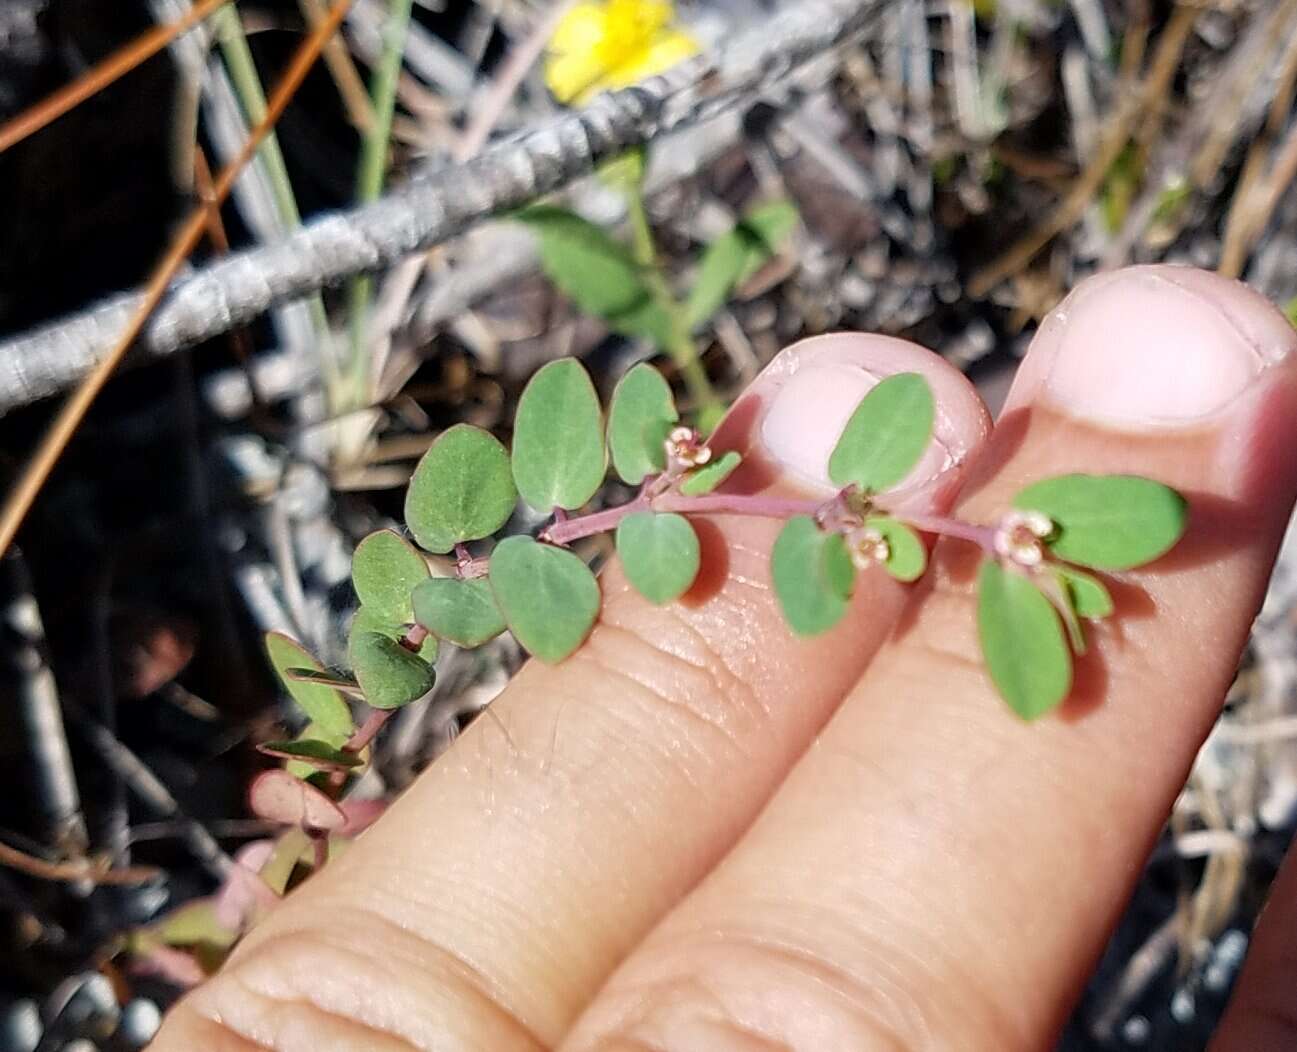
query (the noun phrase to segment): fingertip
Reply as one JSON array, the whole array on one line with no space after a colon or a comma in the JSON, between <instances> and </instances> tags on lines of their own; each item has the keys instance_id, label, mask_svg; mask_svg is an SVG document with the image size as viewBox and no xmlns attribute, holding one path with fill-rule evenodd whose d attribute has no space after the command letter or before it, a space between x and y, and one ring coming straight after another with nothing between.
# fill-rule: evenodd
<instances>
[{"instance_id":1,"label":"fingertip","mask_svg":"<svg viewBox=\"0 0 1297 1052\"><path fill-rule=\"evenodd\" d=\"M1100 274L1083 281L1043 322L1018 373L1005 406L1005 413L1032 404L1045 404L1084 421L1123 430L1154 431L1209 423L1226 413L1263 373L1286 360L1297 345L1297 331L1269 301L1243 283L1191 267L1151 264Z\"/></svg>"},{"instance_id":2,"label":"fingertip","mask_svg":"<svg viewBox=\"0 0 1297 1052\"><path fill-rule=\"evenodd\" d=\"M943 493L990 431L990 418L985 406L965 376L935 353L902 339L873 334L841 333L808 338L792 345L777 355L740 399L718 430L714 442L720 448L745 448L748 459L762 466L761 484L768 485L777 480L810 492L829 493L837 488L828 475L828 460L852 413L867 392L888 376L908 372L921 373L932 387L936 408L932 443L908 477L894 490L894 496L931 503Z\"/></svg>"}]
</instances>

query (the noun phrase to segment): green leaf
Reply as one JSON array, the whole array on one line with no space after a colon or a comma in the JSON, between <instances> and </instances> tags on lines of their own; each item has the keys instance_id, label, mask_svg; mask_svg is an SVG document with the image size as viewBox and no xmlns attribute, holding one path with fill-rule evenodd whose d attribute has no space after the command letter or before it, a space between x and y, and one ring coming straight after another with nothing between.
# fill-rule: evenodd
<instances>
[{"instance_id":1,"label":"green leaf","mask_svg":"<svg viewBox=\"0 0 1297 1052\"><path fill-rule=\"evenodd\" d=\"M516 414L512 453L513 476L523 500L542 515L556 508L573 510L588 502L602 484L606 471L606 451L598 397L585 367L573 357L550 362L535 373L523 392Z\"/></svg>"},{"instance_id":2,"label":"green leaf","mask_svg":"<svg viewBox=\"0 0 1297 1052\"><path fill-rule=\"evenodd\" d=\"M460 424L449 429L437 438L416 467L407 492L405 507L406 522L417 542L427 550L439 554L449 552L455 544L489 536L502 527L513 511L517 498L507 452L501 443L486 431L469 425Z\"/></svg>"},{"instance_id":3,"label":"green leaf","mask_svg":"<svg viewBox=\"0 0 1297 1052\"><path fill-rule=\"evenodd\" d=\"M374 632L385 636L399 643L407 633L407 622L397 622L385 617L381 613L361 606L356 612L349 630L349 636L362 631ZM437 660L439 646L437 638L431 634L422 642L417 656L431 665Z\"/></svg>"},{"instance_id":4,"label":"green leaf","mask_svg":"<svg viewBox=\"0 0 1297 1052\"><path fill-rule=\"evenodd\" d=\"M916 465L931 439L935 416L934 398L926 379L917 373L901 373L888 377L870 390L852 414L830 457L829 476L839 487L854 484L867 493L878 493L902 481Z\"/></svg>"},{"instance_id":5,"label":"green leaf","mask_svg":"<svg viewBox=\"0 0 1297 1052\"><path fill-rule=\"evenodd\" d=\"M431 578L420 585L414 594L415 620L435 635L466 648L481 646L504 631L507 626L496 602L488 579L484 577L464 580L454 578Z\"/></svg>"},{"instance_id":6,"label":"green leaf","mask_svg":"<svg viewBox=\"0 0 1297 1052\"><path fill-rule=\"evenodd\" d=\"M516 213L516 218L528 225L537 237L540 258L545 274L585 313L601 319L614 331L626 336L648 338L660 347L670 343L671 322L663 307L657 302L638 265L627 248L610 237L602 228L567 210L547 205L537 205Z\"/></svg>"},{"instance_id":7,"label":"green leaf","mask_svg":"<svg viewBox=\"0 0 1297 1052\"><path fill-rule=\"evenodd\" d=\"M686 318L691 332L703 325L717 313L729 298L734 288L746 281L773 255L795 226L798 216L796 209L787 201L775 201L755 209L732 229L712 242L705 250L686 307Z\"/></svg>"},{"instance_id":8,"label":"green leaf","mask_svg":"<svg viewBox=\"0 0 1297 1052\"><path fill-rule=\"evenodd\" d=\"M273 741L257 745L257 751L265 755L283 759L296 760L314 769L338 771L350 769L361 765L363 761L358 754L344 751L324 741L316 739L299 739L291 741Z\"/></svg>"},{"instance_id":9,"label":"green leaf","mask_svg":"<svg viewBox=\"0 0 1297 1052\"><path fill-rule=\"evenodd\" d=\"M1100 580L1089 574L1068 567L1056 566L1054 570L1063 586L1074 610L1078 616L1090 619L1104 619L1114 612L1114 603L1106 587Z\"/></svg>"},{"instance_id":10,"label":"green leaf","mask_svg":"<svg viewBox=\"0 0 1297 1052\"><path fill-rule=\"evenodd\" d=\"M742 459L741 455L735 451L728 451L712 462L689 473L679 484L679 491L686 496L698 496L712 492L724 482L740 464Z\"/></svg>"},{"instance_id":11,"label":"green leaf","mask_svg":"<svg viewBox=\"0 0 1297 1052\"><path fill-rule=\"evenodd\" d=\"M697 535L688 520L679 514L645 511L631 514L622 520L616 531L616 546L627 578L635 589L651 602L660 605L677 599L687 591L696 578L700 563L700 547Z\"/></svg>"},{"instance_id":12,"label":"green leaf","mask_svg":"<svg viewBox=\"0 0 1297 1052\"><path fill-rule=\"evenodd\" d=\"M389 636L379 632L353 629L348 644L348 655L368 704L377 709L396 709L419 699L432 689L435 679L433 667Z\"/></svg>"},{"instance_id":13,"label":"green leaf","mask_svg":"<svg viewBox=\"0 0 1297 1052\"><path fill-rule=\"evenodd\" d=\"M613 464L618 475L630 485L638 485L646 476L664 471L666 464L665 443L679 416L670 387L659 371L644 362L628 371L615 388L610 409L607 436Z\"/></svg>"},{"instance_id":14,"label":"green leaf","mask_svg":"<svg viewBox=\"0 0 1297 1052\"><path fill-rule=\"evenodd\" d=\"M281 896L285 893L294 870L304 854L311 849L311 840L302 830L288 830L277 839L272 853L259 872L260 877L272 891Z\"/></svg>"},{"instance_id":15,"label":"green leaf","mask_svg":"<svg viewBox=\"0 0 1297 1052\"><path fill-rule=\"evenodd\" d=\"M1032 720L1054 709L1069 693L1072 676L1071 656L1058 615L1049 600L1026 575L1006 569L993 559L982 563L978 585L978 624L981 646L991 680L1012 709L1023 719Z\"/></svg>"},{"instance_id":16,"label":"green leaf","mask_svg":"<svg viewBox=\"0 0 1297 1052\"><path fill-rule=\"evenodd\" d=\"M900 581L909 582L916 580L925 572L927 561L927 551L920 537L908 526L893 518L884 516L873 516L865 520L865 527L877 530L887 542L889 554L884 566L888 573Z\"/></svg>"},{"instance_id":17,"label":"green leaf","mask_svg":"<svg viewBox=\"0 0 1297 1052\"><path fill-rule=\"evenodd\" d=\"M166 946L188 946L206 944L223 949L231 947L238 939L239 933L222 924L217 915L214 899L209 898L192 901L174 910L151 929Z\"/></svg>"},{"instance_id":18,"label":"green leaf","mask_svg":"<svg viewBox=\"0 0 1297 1052\"><path fill-rule=\"evenodd\" d=\"M1168 551L1182 537L1187 521L1187 503L1173 488L1138 476L1074 474L1047 479L1024 488L1014 499L1015 507L1042 512L1058 527L1047 543L1055 556L1080 565L1103 570L1126 570L1151 561Z\"/></svg>"},{"instance_id":19,"label":"green leaf","mask_svg":"<svg viewBox=\"0 0 1297 1052\"><path fill-rule=\"evenodd\" d=\"M340 693L331 687L307 683L291 679L286 674L289 669L307 669L324 672L318 662L300 645L282 633L270 632L264 637L267 654L285 689L312 722L333 738L341 737L344 741L354 730L351 713L346 701Z\"/></svg>"},{"instance_id":20,"label":"green leaf","mask_svg":"<svg viewBox=\"0 0 1297 1052\"><path fill-rule=\"evenodd\" d=\"M489 579L497 602L510 628L522 646L542 661L556 664L576 650L592 628L600 606L600 590L593 574L581 559L568 550L540 543L528 537L516 536L503 540L492 553Z\"/></svg>"},{"instance_id":21,"label":"green leaf","mask_svg":"<svg viewBox=\"0 0 1297 1052\"><path fill-rule=\"evenodd\" d=\"M775 542L772 552L771 570L774 587L786 620L795 633L806 636L822 633L838 622L845 612L854 583L855 572L842 535L821 530L810 516L797 516L788 520Z\"/></svg>"},{"instance_id":22,"label":"green leaf","mask_svg":"<svg viewBox=\"0 0 1297 1052\"><path fill-rule=\"evenodd\" d=\"M351 738L350 734L330 734L317 724L311 722L292 741L297 742L322 741L328 746L339 750ZM309 778L317 772L317 768L300 760L288 759L284 768L289 774L304 780Z\"/></svg>"},{"instance_id":23,"label":"green leaf","mask_svg":"<svg viewBox=\"0 0 1297 1052\"><path fill-rule=\"evenodd\" d=\"M353 554L352 567L353 584L361 603L367 608L396 622L407 622L413 618L411 595L416 586L429 577L429 570L424 559L413 546L391 530L380 530L370 534L361 541Z\"/></svg>"}]
</instances>

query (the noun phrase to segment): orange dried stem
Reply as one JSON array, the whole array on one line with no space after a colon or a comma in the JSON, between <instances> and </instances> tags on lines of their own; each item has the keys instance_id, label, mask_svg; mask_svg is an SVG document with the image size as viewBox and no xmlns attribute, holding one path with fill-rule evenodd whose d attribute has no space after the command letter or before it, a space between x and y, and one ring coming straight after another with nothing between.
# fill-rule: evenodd
<instances>
[{"instance_id":1,"label":"orange dried stem","mask_svg":"<svg viewBox=\"0 0 1297 1052\"><path fill-rule=\"evenodd\" d=\"M74 882L86 880L99 885L137 885L156 880L162 872L154 867L131 867L112 869L103 863L71 862L52 862L27 854L4 843L0 843L0 866L7 867L39 879L63 882Z\"/></svg>"},{"instance_id":2,"label":"orange dried stem","mask_svg":"<svg viewBox=\"0 0 1297 1052\"><path fill-rule=\"evenodd\" d=\"M121 362L166 293L172 279L209 227L209 209L226 199L240 173L294 97L329 37L337 30L352 0L338 0L323 23L304 41L270 99L264 119L259 122L240 151L221 172L213 188L213 201L201 204L192 211L145 288L143 301L115 345L84 379L58 413L54 421L0 512L0 554L7 550L36 497L70 439L117 365Z\"/></svg>"},{"instance_id":3,"label":"orange dried stem","mask_svg":"<svg viewBox=\"0 0 1297 1052\"><path fill-rule=\"evenodd\" d=\"M54 121L132 70L167 46L170 42L230 0L199 0L184 17L172 23L156 26L105 59L72 82L0 127L0 153Z\"/></svg>"}]
</instances>

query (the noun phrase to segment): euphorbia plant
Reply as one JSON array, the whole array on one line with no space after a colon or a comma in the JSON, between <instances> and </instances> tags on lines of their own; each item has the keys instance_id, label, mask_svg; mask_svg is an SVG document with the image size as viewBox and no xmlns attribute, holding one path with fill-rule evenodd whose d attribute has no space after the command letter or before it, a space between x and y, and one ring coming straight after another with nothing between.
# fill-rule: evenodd
<instances>
[{"instance_id":1,"label":"euphorbia plant","mask_svg":"<svg viewBox=\"0 0 1297 1052\"><path fill-rule=\"evenodd\" d=\"M828 472L838 491L822 499L732 493L720 488L742 459L737 452L712 448L698 431L681 425L671 389L650 365L635 366L616 387L605 424L593 384L580 361L562 358L540 369L519 399L511 451L486 431L465 424L452 427L436 440L415 469L404 514L411 540L383 529L360 542L352 566L359 607L349 637L350 674L326 672L288 638L270 636L270 655L288 690L312 721L298 740L262 746L307 782L297 790L281 771L264 774L254 794L259 811L322 831L341 821L331 806L389 712L422 698L432 687L438 640L476 648L508 629L539 660L558 663L578 649L598 619L601 596L596 576L570 545L595 534L611 532L627 579L650 603L671 603L690 590L703 559L693 520L710 514L751 515L786 520L772 548L770 572L775 594L793 634L826 632L843 618L859 573L880 571L910 583L925 573L928 549L919 534L943 535L981 548L977 624L989 676L1014 713L1031 720L1056 708L1070 692L1073 654L1085 651L1084 621L1109 617L1114 605L1098 571L1123 571L1156 559L1177 543L1186 523L1186 503L1162 483L1134 476L1065 475L1029 484L994 522L985 523L907 512L887 495L909 475L931 440L935 414L932 390L919 373L894 374L874 387L853 411L829 459ZM622 505L580 514L605 483L609 458L616 475L639 491ZM549 521L534 535L516 535L488 544L510 519L519 498ZM424 552L454 557L453 576L432 577ZM357 727L347 697L363 700L369 713Z\"/></svg>"},{"instance_id":2,"label":"euphorbia plant","mask_svg":"<svg viewBox=\"0 0 1297 1052\"><path fill-rule=\"evenodd\" d=\"M382 529L361 540L353 559L353 583L360 603L349 632L349 672L324 669L302 646L278 632L267 636L269 660L309 722L296 738L258 747L284 765L258 774L249 793L254 812L293 827L237 867L219 894L137 934L131 946L158 967L194 971L194 961L174 947L229 945L286 890L295 869L320 867L349 834L373 819L374 807L342 798L369 760L373 739L391 713L429 694L441 640L472 649L509 630L540 661L561 662L580 646L598 619L601 595L597 578L571 545L595 534L612 533L627 581L652 604L674 603L694 585L703 557L695 526L697 517L720 514L762 516L784 521L771 550L769 576L791 633L807 636L828 631L844 617L859 574L882 572L908 584L927 570L926 533L973 545L980 551L977 621L988 676L1015 714L1030 721L1058 707L1071 689L1073 655L1086 649L1084 622L1109 617L1115 607L1099 572L1121 572L1159 558L1179 540L1187 518L1184 498L1162 483L1134 476L1065 475L1031 483L991 523L910 512L888 495L910 475L932 439L935 411L932 389L918 373L895 374L876 385L852 412L827 464L836 492L818 499L727 492L723 485L742 461L737 451L713 448L696 429L681 424L670 386L654 368L639 364L616 387L605 421L592 381L577 359L561 359L539 369L519 400L511 450L483 429L457 424L438 437L414 471L405 501L406 535ZM615 475L638 491L622 505L581 513L606 481L609 459ZM547 519L538 532L489 541L506 526L520 499ZM450 576L431 576L429 554L453 557Z\"/></svg>"}]
</instances>

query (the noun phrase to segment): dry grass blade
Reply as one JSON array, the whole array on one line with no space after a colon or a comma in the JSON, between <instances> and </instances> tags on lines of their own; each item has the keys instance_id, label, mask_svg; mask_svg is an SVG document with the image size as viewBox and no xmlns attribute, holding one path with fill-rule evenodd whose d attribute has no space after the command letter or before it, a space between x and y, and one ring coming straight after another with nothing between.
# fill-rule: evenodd
<instances>
[{"instance_id":1,"label":"dry grass blade","mask_svg":"<svg viewBox=\"0 0 1297 1052\"><path fill-rule=\"evenodd\" d=\"M161 871L154 867L141 866L112 869L102 863L89 863L84 861L55 863L33 856L0 842L0 865L10 868L39 879L63 882L89 881L99 885L137 885L151 882L161 876Z\"/></svg>"},{"instance_id":2,"label":"dry grass blade","mask_svg":"<svg viewBox=\"0 0 1297 1052\"><path fill-rule=\"evenodd\" d=\"M209 210L227 198L238 176L288 106L327 42L341 23L352 0L338 0L327 17L302 43L270 99L264 119L253 129L242 150L222 170L213 187L213 201L200 203L190 214L145 288L143 299L120 338L64 404L0 512L0 553L7 550L42 486L91 405L125 355L164 296L174 276L209 227Z\"/></svg>"},{"instance_id":3,"label":"dry grass blade","mask_svg":"<svg viewBox=\"0 0 1297 1052\"><path fill-rule=\"evenodd\" d=\"M74 81L0 127L0 153L49 124L131 71L164 48L173 40L230 0L199 0L183 19L151 29L89 70Z\"/></svg>"},{"instance_id":4,"label":"dry grass blade","mask_svg":"<svg viewBox=\"0 0 1297 1052\"><path fill-rule=\"evenodd\" d=\"M1201 12L1197 7L1179 6L1161 35L1146 78L1139 89L1127 95L1118 106L1100 146L1071 190L1048 218L970 280L969 291L973 297L983 297L1001 281L1018 273L1056 236L1079 221L1101 186L1110 169L1128 142L1140 114L1162 97L1180 63L1181 56L1195 22Z\"/></svg>"},{"instance_id":5,"label":"dry grass blade","mask_svg":"<svg viewBox=\"0 0 1297 1052\"><path fill-rule=\"evenodd\" d=\"M374 121L374 114L368 91L343 38L334 35L325 45L324 59L347 110L349 119L355 128L363 135L368 131ZM323 0L299 0L299 6L312 29L316 29L327 15Z\"/></svg>"}]
</instances>

